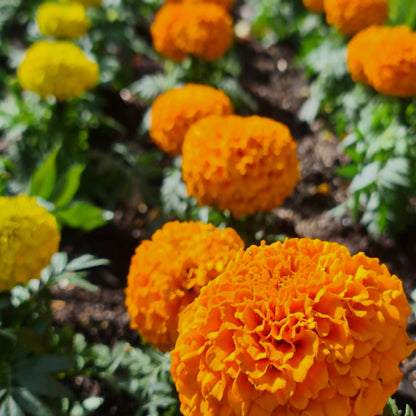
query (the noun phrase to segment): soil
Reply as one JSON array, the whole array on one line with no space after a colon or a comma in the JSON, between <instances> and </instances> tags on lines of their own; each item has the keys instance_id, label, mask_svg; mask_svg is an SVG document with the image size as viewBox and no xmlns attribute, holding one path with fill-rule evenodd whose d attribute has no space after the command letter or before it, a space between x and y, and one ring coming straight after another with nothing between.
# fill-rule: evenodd
<instances>
[{"instance_id":1,"label":"soil","mask_svg":"<svg viewBox=\"0 0 416 416\"><path fill-rule=\"evenodd\" d=\"M311 126L299 120L297 114L308 93L308 84L301 69L294 64L294 51L290 45L274 45L266 48L252 40L239 44L238 48L243 64L241 83L259 103L257 114L269 117L287 124L297 142L302 178L295 192L282 207L275 210L273 228L275 234L284 234L291 237L312 237L342 243L353 253L364 251L368 256L377 257L388 266L389 270L401 278L408 297L416 285L416 234L414 226L395 239L385 238L378 242L373 241L362 227L352 224L349 216L335 217L329 215L332 209L346 200L348 183L336 176L333 169L347 161L339 147L339 140L327 129L325 121L319 119ZM88 233L71 230L64 230L62 248L74 256L86 252L110 259L111 265L93 270L89 279L99 286L99 292L93 293L71 287L53 289L56 326L67 325L84 334L88 342L101 342L111 345L120 340L125 340L134 345L140 344L138 334L129 329L129 318L124 306L124 291L130 258L141 239L150 237L147 225L156 214L150 210L142 213L124 206L116 210L114 220L108 225ZM132 408L120 394L108 393L105 386L83 380L82 395L103 394L107 398L96 414L101 416L112 415L132 415ZM410 359L404 363L405 376L396 396L399 402L406 401L414 405L416 398L416 392L413 383L416 378L416 362ZM143 107L134 103L123 103L127 111L143 114ZM409 334L416 340L416 322L413 317L409 324Z\"/></svg>"}]
</instances>

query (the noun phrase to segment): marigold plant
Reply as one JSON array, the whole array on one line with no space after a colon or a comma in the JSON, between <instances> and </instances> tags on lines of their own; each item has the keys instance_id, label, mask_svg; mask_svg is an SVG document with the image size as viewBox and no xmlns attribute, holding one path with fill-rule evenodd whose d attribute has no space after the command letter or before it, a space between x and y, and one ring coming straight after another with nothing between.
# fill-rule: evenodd
<instances>
[{"instance_id":1,"label":"marigold plant","mask_svg":"<svg viewBox=\"0 0 416 416\"><path fill-rule=\"evenodd\" d=\"M144 339L163 351L167 351L173 348L177 337L178 317L185 306L194 300L199 293L201 288L221 273L229 261L238 251L244 247L244 243L235 231L231 228L219 229L210 224L198 222L182 222L175 221L167 223L153 235L151 240L143 241L137 248L131 260L129 273L127 278L126 299L126 306L131 319L130 327L136 329Z\"/></svg>"},{"instance_id":2,"label":"marigold plant","mask_svg":"<svg viewBox=\"0 0 416 416\"><path fill-rule=\"evenodd\" d=\"M321 13L324 12L324 0L302 0L302 1L304 5L309 11L317 13Z\"/></svg>"},{"instance_id":3,"label":"marigold plant","mask_svg":"<svg viewBox=\"0 0 416 416\"><path fill-rule=\"evenodd\" d=\"M76 3L66 3L45 2L39 6L36 16L36 20L41 34L47 36L63 39L75 39L85 34L89 28L90 24L90 21L85 8L82 4Z\"/></svg>"},{"instance_id":4,"label":"marigold plant","mask_svg":"<svg viewBox=\"0 0 416 416\"><path fill-rule=\"evenodd\" d=\"M347 51L347 63L352 79L357 82L362 82L372 87L377 91L386 95L402 97L416 96L416 33L406 26L391 27L373 26L362 31L353 37L348 44Z\"/></svg>"},{"instance_id":5,"label":"marigold plant","mask_svg":"<svg viewBox=\"0 0 416 416\"><path fill-rule=\"evenodd\" d=\"M230 210L234 218L265 211L269 211L282 204L295 188L300 178L299 164L296 154L296 143L293 139L288 128L283 124L267 118L255 116L245 117L232 115L228 116L209 116L194 123L187 132L183 145L182 175L189 195L195 197L199 204L213 206L223 210Z\"/></svg>"},{"instance_id":6,"label":"marigold plant","mask_svg":"<svg viewBox=\"0 0 416 416\"><path fill-rule=\"evenodd\" d=\"M39 206L35 198L24 195L13 197L0 196L0 262L1 266L0 285L0 291L10 290L18 284L25 284L31 279L39 277L41 270L49 264L51 256L58 250L60 235L55 217L43 207Z\"/></svg>"},{"instance_id":7,"label":"marigold plant","mask_svg":"<svg viewBox=\"0 0 416 416\"><path fill-rule=\"evenodd\" d=\"M350 35L356 33L365 28L372 25L382 24L386 22L388 17L388 0L324 0L324 7L327 22L335 27L344 34Z\"/></svg>"},{"instance_id":8,"label":"marigold plant","mask_svg":"<svg viewBox=\"0 0 416 416\"><path fill-rule=\"evenodd\" d=\"M28 49L22 62L18 68L17 73L19 81L22 87L38 94L43 98L50 96L55 96L57 100L66 100L81 96L85 91L93 88L97 83L99 79L99 72L98 65L87 57L79 47L67 41L60 41L52 42L43 40L34 43Z\"/></svg>"},{"instance_id":9,"label":"marigold plant","mask_svg":"<svg viewBox=\"0 0 416 416\"><path fill-rule=\"evenodd\" d=\"M227 95L222 91L206 85L192 84L188 84L181 88L170 89L155 100L151 108L151 125L149 133L153 141L164 151L172 156L180 154L185 134L191 125L198 120L209 115L227 115L233 113L233 107L231 102Z\"/></svg>"},{"instance_id":10,"label":"marigold plant","mask_svg":"<svg viewBox=\"0 0 416 416\"><path fill-rule=\"evenodd\" d=\"M154 48L161 54L175 61L179 61L190 55L198 57L208 61L212 61L218 59L225 54L232 44L233 34L232 17L224 8L216 4L210 3L197 4L189 3L178 3L174 2L166 4L160 8L151 27L151 32Z\"/></svg>"},{"instance_id":11,"label":"marigold plant","mask_svg":"<svg viewBox=\"0 0 416 416\"><path fill-rule=\"evenodd\" d=\"M381 414L386 401L397 388L402 375L398 364L410 354L414 346L406 332L408 316L411 310L403 290L401 281L376 259L367 257L362 253L351 256L346 247L339 244L309 239L288 239L283 243L277 242L270 245L252 246L235 257L220 276L203 288L198 298L184 310L180 317L177 343L171 354L172 359L171 372L178 391L183 416L222 415L291 416L310 415L364 416Z\"/></svg>"},{"instance_id":12,"label":"marigold plant","mask_svg":"<svg viewBox=\"0 0 416 416\"><path fill-rule=\"evenodd\" d=\"M165 0L165 3L172 3L176 2L176 3L180 2L185 3L195 3L193 4L207 3L207 2L216 4L224 8L228 11L232 9L234 2L234 0Z\"/></svg>"}]
</instances>

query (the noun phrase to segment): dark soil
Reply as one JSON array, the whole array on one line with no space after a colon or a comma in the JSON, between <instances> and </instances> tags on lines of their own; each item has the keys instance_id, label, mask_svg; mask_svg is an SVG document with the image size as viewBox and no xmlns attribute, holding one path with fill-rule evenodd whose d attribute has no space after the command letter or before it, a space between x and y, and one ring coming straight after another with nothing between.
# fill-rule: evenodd
<instances>
[{"instance_id":1,"label":"dark soil","mask_svg":"<svg viewBox=\"0 0 416 416\"><path fill-rule=\"evenodd\" d=\"M301 70L294 65L294 52L290 45L275 45L265 49L258 43L250 41L237 46L244 65L242 84L255 98L259 104L258 114L272 118L288 125L298 145L298 153L301 164L302 178L295 192L282 207L275 210L275 223L271 225L276 234L301 237L310 237L339 242L347 246L352 253L363 251L369 256L376 257L403 280L405 291L409 295L416 286L416 231L414 226L395 239L384 238L378 242L373 242L362 227L352 224L349 216L333 217L329 215L331 210L346 199L348 184L334 174L334 169L347 161L338 146L339 141L326 127L322 119L309 126L297 118L298 111L308 94L308 85ZM126 340L134 345L139 345L139 336L129 329L129 318L124 306L124 291L130 258L141 239L150 237L146 227L152 214L148 212L143 214L123 207L116 211L114 222L102 228L88 233L65 231L63 235L63 248L72 255L81 254L86 252L110 259L112 265L96 269L89 279L100 287L99 292L93 293L71 287L54 289L54 312L57 326L67 325L84 334L88 342L102 342L111 345L120 340ZM132 409L121 395L109 394L103 385L84 380L84 396L90 394L107 394L105 402L96 415L132 415ZM404 364L405 376L397 395L399 401L416 399L416 393L413 383L416 378L416 361L410 360ZM409 323L409 334L416 340L416 322Z\"/></svg>"}]
</instances>

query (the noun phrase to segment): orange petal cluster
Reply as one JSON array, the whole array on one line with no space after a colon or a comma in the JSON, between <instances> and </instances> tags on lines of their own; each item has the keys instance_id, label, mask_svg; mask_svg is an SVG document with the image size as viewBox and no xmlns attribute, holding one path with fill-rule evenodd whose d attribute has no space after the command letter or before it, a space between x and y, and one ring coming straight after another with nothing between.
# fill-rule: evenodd
<instances>
[{"instance_id":1,"label":"orange petal cluster","mask_svg":"<svg viewBox=\"0 0 416 416\"><path fill-rule=\"evenodd\" d=\"M173 156L180 154L182 150L182 145L185 134L191 125L198 120L209 115L225 115L232 114L234 110L231 102L227 95L222 91L206 85L194 84L190 83L183 87L171 89L157 97L153 103L151 109L151 125L149 134L153 141L165 152Z\"/></svg>"},{"instance_id":2,"label":"orange petal cluster","mask_svg":"<svg viewBox=\"0 0 416 416\"><path fill-rule=\"evenodd\" d=\"M136 329L145 341L164 351L172 350L177 337L178 316L187 304L191 303L199 293L201 288L221 273L229 261L240 250L244 248L244 243L235 231L230 228L220 229L212 225L199 222L182 222L175 221L167 223L160 229L154 233L151 240L143 241L137 248L131 260L129 273L127 278L126 299L126 306L131 319L130 327Z\"/></svg>"},{"instance_id":3,"label":"orange petal cluster","mask_svg":"<svg viewBox=\"0 0 416 416\"><path fill-rule=\"evenodd\" d=\"M392 27L384 26L372 26L362 31L353 37L348 44L347 53L347 63L352 79L357 82L362 82L372 87L377 91L386 95L402 97L416 96L416 33L406 26L398 26Z\"/></svg>"},{"instance_id":4,"label":"orange petal cluster","mask_svg":"<svg viewBox=\"0 0 416 416\"><path fill-rule=\"evenodd\" d=\"M215 415L240 416L364 416L381 414L388 397L396 390L402 375L398 365L415 347L405 332L410 309L400 281L375 259L361 253L351 256L346 247L339 244L309 239L289 239L282 243L250 247L236 256L221 275L202 289L198 298L184 310L180 317L177 343L171 354L172 360L171 371L181 402L181 411L184 416Z\"/></svg>"},{"instance_id":5,"label":"orange petal cluster","mask_svg":"<svg viewBox=\"0 0 416 416\"><path fill-rule=\"evenodd\" d=\"M165 0L166 3L176 2L176 3L180 2L185 3L191 3L195 4L206 3L213 3L218 5L229 11L233 8L234 0Z\"/></svg>"},{"instance_id":6,"label":"orange petal cluster","mask_svg":"<svg viewBox=\"0 0 416 416\"><path fill-rule=\"evenodd\" d=\"M324 0L302 0L303 4L309 11L317 13L322 13L324 10Z\"/></svg>"},{"instance_id":7,"label":"orange petal cluster","mask_svg":"<svg viewBox=\"0 0 416 416\"><path fill-rule=\"evenodd\" d=\"M299 165L296 154L296 143L293 139L288 128L283 124L264 117L255 116L245 117L230 115L228 116L209 116L194 123L187 132L183 145L182 175L187 187L188 194L196 198L199 204L215 206L222 210L229 209L235 218L264 211L269 211L282 204L295 188L300 178Z\"/></svg>"},{"instance_id":8,"label":"orange petal cluster","mask_svg":"<svg viewBox=\"0 0 416 416\"><path fill-rule=\"evenodd\" d=\"M324 0L324 11L325 9L327 23L337 28L342 33L348 35L354 34L371 25L383 24L387 21L388 15L388 0Z\"/></svg>"},{"instance_id":9,"label":"orange petal cluster","mask_svg":"<svg viewBox=\"0 0 416 416\"><path fill-rule=\"evenodd\" d=\"M160 8L156 15L153 23L150 29L155 50L166 57L175 61L179 61L190 55L198 57L208 61L216 60L223 56L230 47L232 43L233 35L232 17L224 8L216 4L210 3L205 3L197 4L185 2L181 3L172 2L166 4Z\"/></svg>"}]
</instances>

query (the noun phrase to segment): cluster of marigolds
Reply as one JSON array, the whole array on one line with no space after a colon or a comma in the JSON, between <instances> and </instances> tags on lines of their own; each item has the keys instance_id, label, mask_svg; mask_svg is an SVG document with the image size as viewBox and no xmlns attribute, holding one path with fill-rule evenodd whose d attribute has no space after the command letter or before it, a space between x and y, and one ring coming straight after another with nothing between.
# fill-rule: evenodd
<instances>
[{"instance_id":1,"label":"cluster of marigolds","mask_svg":"<svg viewBox=\"0 0 416 416\"><path fill-rule=\"evenodd\" d=\"M347 62L349 73L354 81L363 83L371 87L378 92L385 95L401 97L410 97L416 95L416 33L406 26L385 26L389 13L388 0L303 0L304 5L311 11L325 13L327 22L335 27L342 33L352 37L348 43L347 52Z\"/></svg>"},{"instance_id":2,"label":"cluster of marigolds","mask_svg":"<svg viewBox=\"0 0 416 416\"><path fill-rule=\"evenodd\" d=\"M50 1L41 4L37 10L36 21L40 34L54 40L46 39L37 41L29 47L22 62L19 67L17 73L19 81L23 88L33 91L43 98L53 96L59 101L80 97L86 91L95 87L99 80L99 69L97 64L83 52L81 48L71 41L80 37L86 33L90 26L90 20L87 14L86 7L97 7L101 5L101 0L79 0L72 2L63 0L59 2Z\"/></svg>"},{"instance_id":3,"label":"cluster of marigolds","mask_svg":"<svg viewBox=\"0 0 416 416\"><path fill-rule=\"evenodd\" d=\"M266 416L330 415L363 416L381 414L386 400L397 388L402 376L399 366L415 346L405 333L410 309L400 280L376 260L361 253L352 256L341 244L303 238L244 248L244 242L232 228L219 229L211 224L173 221L166 224L138 246L131 261L126 292L126 304L133 328L147 341L163 351L170 351L172 359L171 373L179 394L183 415ZM285 125L265 117L235 115L230 99L221 91L208 85L188 84L162 93L152 104L150 136L161 149L172 156L182 155L182 173L189 194L201 204L228 210L237 218L278 207L292 193L300 178L295 142ZM377 26L386 20L388 11L386 0L303 0L306 7L318 12L325 12L329 23L348 35L358 32L351 40L348 49L348 64L353 78L387 94L405 96L416 88L416 36L409 29ZM230 47L234 36L230 10L234 1L210 1L184 0L167 2L156 14L151 30L155 49L175 62L190 56L209 60L219 59ZM0 289L4 291L38 276L58 248L60 236L54 217L33 198L22 195L12 198L0 197L0 254L3 266ZM78 47L66 40L36 42L28 51L17 73L22 86L45 98L52 95L59 101L79 96L98 82L98 68ZM43 3L36 14L40 33L60 39L73 39L85 33L90 24L82 2ZM82 1L87 6L98 6L100 1Z\"/></svg>"}]
</instances>

